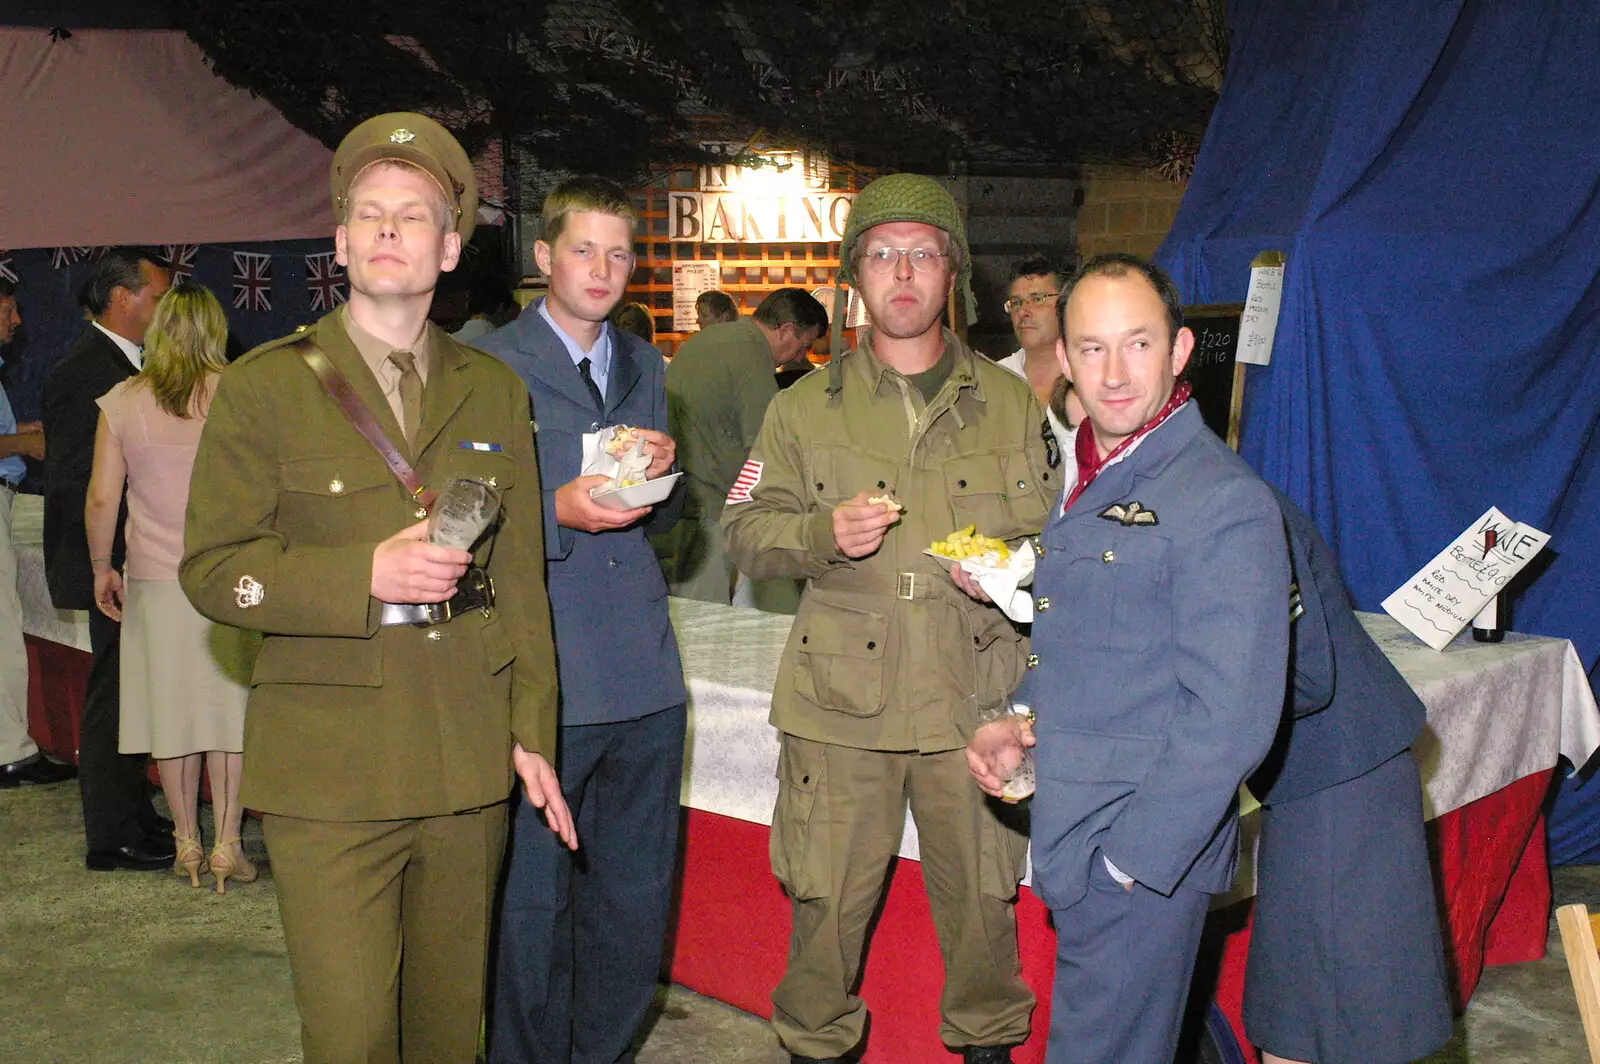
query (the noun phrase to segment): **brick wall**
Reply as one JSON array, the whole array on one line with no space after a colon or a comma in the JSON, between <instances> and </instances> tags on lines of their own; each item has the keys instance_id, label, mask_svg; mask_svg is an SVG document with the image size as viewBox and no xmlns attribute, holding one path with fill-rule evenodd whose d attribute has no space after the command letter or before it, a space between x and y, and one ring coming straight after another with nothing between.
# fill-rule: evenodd
<instances>
[{"instance_id":1,"label":"brick wall","mask_svg":"<svg viewBox=\"0 0 1600 1064\"><path fill-rule=\"evenodd\" d=\"M1185 188L1149 171L1130 167L1097 165L1083 167L1081 181L1083 200L1076 217L1078 254L1082 260L1108 250L1126 252L1148 257L1153 254L1173 224Z\"/></svg>"}]
</instances>

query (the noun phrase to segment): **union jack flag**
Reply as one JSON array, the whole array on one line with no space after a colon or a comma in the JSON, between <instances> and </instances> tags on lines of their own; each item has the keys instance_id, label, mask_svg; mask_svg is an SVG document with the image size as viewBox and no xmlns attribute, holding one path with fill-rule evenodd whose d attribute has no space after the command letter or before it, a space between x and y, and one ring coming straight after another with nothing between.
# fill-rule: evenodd
<instances>
[{"instance_id":1,"label":"union jack flag","mask_svg":"<svg viewBox=\"0 0 1600 1064\"><path fill-rule=\"evenodd\" d=\"M102 250L92 246L64 246L51 249L51 267L57 269L64 268L74 263L97 257L97 253Z\"/></svg>"},{"instance_id":2,"label":"union jack flag","mask_svg":"<svg viewBox=\"0 0 1600 1064\"><path fill-rule=\"evenodd\" d=\"M347 301L347 286L345 270L335 260L335 252L305 255L308 294L312 311L326 313Z\"/></svg>"},{"instance_id":3,"label":"union jack flag","mask_svg":"<svg viewBox=\"0 0 1600 1064\"><path fill-rule=\"evenodd\" d=\"M12 261L6 250L0 248L0 278L3 278L14 283L18 282L18 277L11 265Z\"/></svg>"},{"instance_id":4,"label":"union jack flag","mask_svg":"<svg viewBox=\"0 0 1600 1064\"><path fill-rule=\"evenodd\" d=\"M272 272L272 260L271 255L236 251L232 253L234 267L233 280L233 308L266 312L271 312Z\"/></svg>"},{"instance_id":5,"label":"union jack flag","mask_svg":"<svg viewBox=\"0 0 1600 1064\"><path fill-rule=\"evenodd\" d=\"M171 284L175 286L192 278L195 268L195 260L198 249L198 245L178 244L164 245L164 252L171 275Z\"/></svg>"}]
</instances>

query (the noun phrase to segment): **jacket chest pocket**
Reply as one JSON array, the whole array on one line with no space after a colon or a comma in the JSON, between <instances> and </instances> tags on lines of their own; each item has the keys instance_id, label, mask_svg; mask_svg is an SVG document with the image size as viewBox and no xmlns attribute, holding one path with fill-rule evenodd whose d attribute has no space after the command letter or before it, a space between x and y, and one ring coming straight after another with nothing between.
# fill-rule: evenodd
<instances>
[{"instance_id":1,"label":"jacket chest pocket","mask_svg":"<svg viewBox=\"0 0 1600 1064\"><path fill-rule=\"evenodd\" d=\"M352 529L381 532L393 523L400 485L387 468L377 462L376 455L293 458L282 462L280 469L281 484L276 527L291 540L311 543L348 542Z\"/></svg>"},{"instance_id":2,"label":"jacket chest pocket","mask_svg":"<svg viewBox=\"0 0 1600 1064\"><path fill-rule=\"evenodd\" d=\"M979 534L1008 540L1037 533L1044 523L1047 505L1024 454L1018 452L971 455L951 459L943 465L946 486L957 528L972 523Z\"/></svg>"},{"instance_id":3,"label":"jacket chest pocket","mask_svg":"<svg viewBox=\"0 0 1600 1064\"><path fill-rule=\"evenodd\" d=\"M889 619L886 614L825 599L813 589L802 606L792 639L795 645L795 690L804 698L825 709L860 717L873 717L883 710L885 699L885 657Z\"/></svg>"},{"instance_id":4,"label":"jacket chest pocket","mask_svg":"<svg viewBox=\"0 0 1600 1064\"><path fill-rule=\"evenodd\" d=\"M1098 529L1073 529L1074 543L1061 551L1067 554L1063 578L1054 578L1045 567L1034 593L1053 598L1087 621L1073 633L1070 641L1091 648L1121 650L1143 650L1169 639L1171 611L1170 604L1169 541L1154 532L1128 530L1097 534ZM1045 555L1047 564L1054 547Z\"/></svg>"},{"instance_id":5,"label":"jacket chest pocket","mask_svg":"<svg viewBox=\"0 0 1600 1064\"><path fill-rule=\"evenodd\" d=\"M457 447L457 454L452 454L442 470L433 474L429 487L442 492L446 483L452 478L461 477L479 480L502 492L515 486L515 464L509 455L499 452L486 452Z\"/></svg>"},{"instance_id":6,"label":"jacket chest pocket","mask_svg":"<svg viewBox=\"0 0 1600 1064\"><path fill-rule=\"evenodd\" d=\"M847 445L834 443L818 443L811 447L806 491L821 509L830 509L864 491L870 495L894 492L900 474L904 472L904 464Z\"/></svg>"}]
</instances>

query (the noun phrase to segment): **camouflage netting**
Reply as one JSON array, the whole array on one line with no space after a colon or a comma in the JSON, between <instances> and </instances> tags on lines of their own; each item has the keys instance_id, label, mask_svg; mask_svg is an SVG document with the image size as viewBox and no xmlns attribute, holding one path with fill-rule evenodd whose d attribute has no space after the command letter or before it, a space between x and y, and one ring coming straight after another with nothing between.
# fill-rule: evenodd
<instances>
[{"instance_id":1,"label":"camouflage netting","mask_svg":"<svg viewBox=\"0 0 1600 1064\"><path fill-rule=\"evenodd\" d=\"M657 161L705 162L702 141L811 147L859 164L896 170L1061 173L1088 161L1160 167L1176 180L1186 176L1226 68L1225 0L857 0L467 0L231 0L174 0L179 18L223 77L270 100L294 122L331 145L358 120L379 112L407 108L435 115L456 130L470 151L509 143L508 162L529 172L592 171L631 181ZM512 197L537 189L513 174Z\"/></svg>"}]
</instances>

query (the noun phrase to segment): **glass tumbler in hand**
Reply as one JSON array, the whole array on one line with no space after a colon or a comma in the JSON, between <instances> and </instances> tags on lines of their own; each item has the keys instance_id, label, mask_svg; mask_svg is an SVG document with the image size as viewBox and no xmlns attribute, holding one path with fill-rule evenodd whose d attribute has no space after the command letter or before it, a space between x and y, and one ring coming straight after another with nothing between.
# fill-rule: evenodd
<instances>
[{"instance_id":1,"label":"glass tumbler in hand","mask_svg":"<svg viewBox=\"0 0 1600 1064\"><path fill-rule=\"evenodd\" d=\"M501 507L501 496L496 487L481 479L469 477L453 477L437 496L429 518L428 541L433 544L470 551L476 541L495 519Z\"/></svg>"},{"instance_id":2,"label":"glass tumbler in hand","mask_svg":"<svg viewBox=\"0 0 1600 1064\"><path fill-rule=\"evenodd\" d=\"M1034 716L1030 707L1006 699L996 706L980 714L978 724L980 729L989 724L1014 721L1014 726L1003 730L995 729L1001 733L984 753L992 773L1003 780L1002 799L1009 803L1015 803L1032 796L1036 786L1033 750L1020 742L1023 727L1030 727Z\"/></svg>"}]
</instances>

